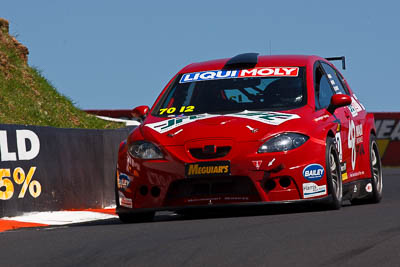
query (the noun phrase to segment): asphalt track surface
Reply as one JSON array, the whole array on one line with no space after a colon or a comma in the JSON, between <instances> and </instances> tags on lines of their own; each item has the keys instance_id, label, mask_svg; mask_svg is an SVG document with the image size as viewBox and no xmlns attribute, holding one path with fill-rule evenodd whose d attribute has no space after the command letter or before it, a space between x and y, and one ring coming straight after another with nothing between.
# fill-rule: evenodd
<instances>
[{"instance_id":1,"label":"asphalt track surface","mask_svg":"<svg viewBox=\"0 0 400 267\"><path fill-rule=\"evenodd\" d=\"M162 213L157 215L153 223L123 224L116 219L106 221L59 227L24 229L0 233L0 266L168 266L400 266L400 169L384 169L384 198L380 204L375 204L352 206L347 202L339 211L327 211L291 206L266 207L262 210L253 210L242 213L236 210L223 213L204 214L200 217L186 218L170 213Z\"/></svg>"}]
</instances>

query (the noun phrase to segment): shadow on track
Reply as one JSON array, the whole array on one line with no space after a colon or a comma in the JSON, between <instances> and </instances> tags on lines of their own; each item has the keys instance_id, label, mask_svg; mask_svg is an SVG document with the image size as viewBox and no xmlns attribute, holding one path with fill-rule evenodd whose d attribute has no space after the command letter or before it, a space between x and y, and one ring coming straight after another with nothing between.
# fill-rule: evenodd
<instances>
[{"instance_id":1,"label":"shadow on track","mask_svg":"<svg viewBox=\"0 0 400 267\"><path fill-rule=\"evenodd\" d=\"M165 211L157 212L153 221L131 223L131 224L156 223L176 221L204 220L209 219L242 217L265 216L272 216L276 215L300 213L317 212L326 212L327 210L325 206L318 204L304 203L302 204L274 204L240 207L226 207L222 208L218 207L202 208L201 209L195 208L190 208L182 210L176 213ZM98 226L124 224L117 218L103 220L79 223L68 225L70 227L93 226ZM341 208L345 208L352 205L345 203Z\"/></svg>"}]
</instances>

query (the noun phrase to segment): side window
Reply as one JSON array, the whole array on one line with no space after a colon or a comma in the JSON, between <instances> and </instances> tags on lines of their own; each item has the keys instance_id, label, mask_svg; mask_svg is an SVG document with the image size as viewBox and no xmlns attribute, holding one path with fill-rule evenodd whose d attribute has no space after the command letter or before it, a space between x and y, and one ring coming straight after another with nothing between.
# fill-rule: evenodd
<instances>
[{"instance_id":1,"label":"side window","mask_svg":"<svg viewBox=\"0 0 400 267\"><path fill-rule=\"evenodd\" d=\"M338 75L334 69L332 67L325 63L323 63L321 64L327 74L329 81L331 84L336 94L340 94L338 93L344 94L348 94L348 92L344 87L342 82L341 79L339 79Z\"/></svg>"},{"instance_id":2,"label":"side window","mask_svg":"<svg viewBox=\"0 0 400 267\"><path fill-rule=\"evenodd\" d=\"M315 95L315 99L316 109L319 109L326 108L329 106L331 98L334 94L334 93L330 85L330 83L327 77L323 71L322 70L320 66L318 66L315 71L314 79Z\"/></svg>"}]
</instances>

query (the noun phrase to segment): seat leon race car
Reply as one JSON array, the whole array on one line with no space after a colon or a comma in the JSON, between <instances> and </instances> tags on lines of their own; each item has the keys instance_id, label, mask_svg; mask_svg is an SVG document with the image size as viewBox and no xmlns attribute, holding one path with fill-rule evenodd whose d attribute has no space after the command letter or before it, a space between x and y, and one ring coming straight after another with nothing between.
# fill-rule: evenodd
<instances>
[{"instance_id":1,"label":"seat leon race car","mask_svg":"<svg viewBox=\"0 0 400 267\"><path fill-rule=\"evenodd\" d=\"M379 202L382 196L382 173L376 138L373 115L367 112L339 71L326 59L316 56L261 56L255 53L247 53L230 58L191 64L185 67L174 76L161 93L151 109L146 106L139 106L132 111L134 117L141 119L141 124L130 133L126 141L120 143L116 175L116 193L117 213L122 221L127 222L152 218L156 211L167 210L178 211L195 207L220 207L233 205L304 202L316 201L324 203L329 209L340 209L343 200L349 200L353 203ZM341 59L344 66L344 57L329 60Z\"/></svg>"}]
</instances>

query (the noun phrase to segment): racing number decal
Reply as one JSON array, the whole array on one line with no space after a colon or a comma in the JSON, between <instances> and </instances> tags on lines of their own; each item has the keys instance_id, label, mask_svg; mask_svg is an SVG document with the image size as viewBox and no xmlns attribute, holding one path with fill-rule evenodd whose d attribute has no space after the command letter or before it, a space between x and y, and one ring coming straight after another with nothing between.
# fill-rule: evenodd
<instances>
[{"instance_id":1,"label":"racing number decal","mask_svg":"<svg viewBox=\"0 0 400 267\"><path fill-rule=\"evenodd\" d=\"M355 125L353 120L350 120L349 123L348 142L348 148L351 149L351 160L352 170L356 169L355 168L356 160L356 132Z\"/></svg>"},{"instance_id":2,"label":"racing number decal","mask_svg":"<svg viewBox=\"0 0 400 267\"><path fill-rule=\"evenodd\" d=\"M336 147L339 155L339 159L341 163L342 161L342 145L341 136L341 132L337 132L335 136L336 142Z\"/></svg>"},{"instance_id":3,"label":"racing number decal","mask_svg":"<svg viewBox=\"0 0 400 267\"><path fill-rule=\"evenodd\" d=\"M164 108L160 109L159 114L161 115L165 113L165 112L169 114L171 114L175 112L176 110L176 108L175 107L171 107L169 108Z\"/></svg>"},{"instance_id":4,"label":"racing number decal","mask_svg":"<svg viewBox=\"0 0 400 267\"><path fill-rule=\"evenodd\" d=\"M159 114L161 115L165 113L165 112L169 114L171 114L175 113L177 109L175 107L172 107L168 108L163 108L159 110ZM181 108L180 106L179 112L193 112L195 107L193 106L182 106Z\"/></svg>"},{"instance_id":5,"label":"racing number decal","mask_svg":"<svg viewBox=\"0 0 400 267\"><path fill-rule=\"evenodd\" d=\"M193 112L195 107L193 106L186 106L188 107L182 106L180 110L180 112Z\"/></svg>"}]
</instances>

